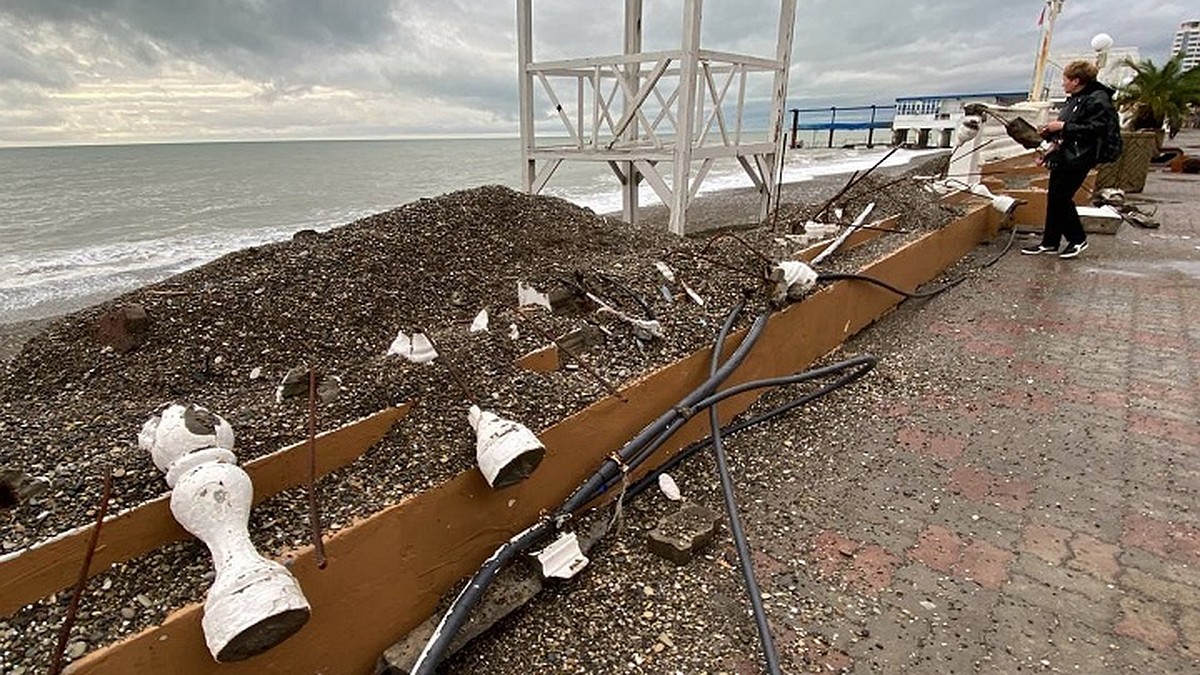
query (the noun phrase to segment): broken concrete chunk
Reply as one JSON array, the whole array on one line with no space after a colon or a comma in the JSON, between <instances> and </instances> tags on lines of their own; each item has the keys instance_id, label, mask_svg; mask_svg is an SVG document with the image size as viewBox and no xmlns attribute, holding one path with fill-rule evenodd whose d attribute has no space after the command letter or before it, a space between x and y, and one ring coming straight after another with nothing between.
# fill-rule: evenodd
<instances>
[{"instance_id":1,"label":"broken concrete chunk","mask_svg":"<svg viewBox=\"0 0 1200 675\"><path fill-rule=\"evenodd\" d=\"M654 530L648 532L648 547L654 553L679 565L684 565L713 541L720 518L717 512L696 504L691 504L661 519Z\"/></svg>"},{"instance_id":2,"label":"broken concrete chunk","mask_svg":"<svg viewBox=\"0 0 1200 675\"><path fill-rule=\"evenodd\" d=\"M48 488L50 483L42 478L31 477L22 470L9 467L0 467L0 509L9 509L27 501Z\"/></svg>"},{"instance_id":3,"label":"broken concrete chunk","mask_svg":"<svg viewBox=\"0 0 1200 675\"><path fill-rule=\"evenodd\" d=\"M150 322L148 314L143 306L136 304L128 304L112 310L101 316L96 328L96 338L102 343L123 354L130 352L144 344L148 337Z\"/></svg>"},{"instance_id":4,"label":"broken concrete chunk","mask_svg":"<svg viewBox=\"0 0 1200 675\"><path fill-rule=\"evenodd\" d=\"M291 369L287 372L276 389L276 399L279 403L288 398L307 398L309 389L309 367L299 366ZM341 392L341 380L336 376L326 376L318 372L316 376L316 396L323 403L329 403L337 399Z\"/></svg>"}]
</instances>

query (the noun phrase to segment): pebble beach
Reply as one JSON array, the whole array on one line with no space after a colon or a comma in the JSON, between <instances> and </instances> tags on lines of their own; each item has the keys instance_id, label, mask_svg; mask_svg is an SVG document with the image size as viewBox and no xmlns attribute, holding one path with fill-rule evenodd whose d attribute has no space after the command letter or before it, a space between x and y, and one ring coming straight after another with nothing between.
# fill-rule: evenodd
<instances>
[{"instance_id":1,"label":"pebble beach","mask_svg":"<svg viewBox=\"0 0 1200 675\"><path fill-rule=\"evenodd\" d=\"M515 344L502 329L469 339L462 329L480 308L491 305L495 324L519 323L493 300L510 292L518 279L547 289L567 277L617 298L596 273L615 278L647 299L656 296L663 281L652 263L664 260L707 302L704 306L679 301L657 308L668 340L640 341L619 320L599 321L608 338L589 358L600 378L618 383L710 344L726 309L734 304L759 271L743 249L728 246L700 256L706 238L669 236L650 210L642 227L633 228L554 198L529 197L495 185L424 200L329 231L239 252L92 308L49 321L8 326L4 332L9 351L0 380L0 430L7 442L5 462L49 481L49 491L4 514L4 554L89 522L99 497L100 475L110 469L117 477L109 509L117 512L164 493L163 478L135 445L140 424L167 401L196 401L227 417L236 428L238 457L243 462L305 438L305 401L275 401L275 385L285 371L308 362L341 382L341 395L320 407L321 428L330 428L407 400L422 404L371 452L318 484L330 531L473 466L473 440L460 415L469 395L488 400L492 409L538 430L608 394L604 384L579 369L539 375L513 370L512 358L542 345L537 332L526 329ZM212 568L200 541L171 545L98 575L90 581L68 656L77 656L157 622L182 604L201 601ZM68 594L60 593L0 622L0 655L4 673L34 672L48 660ZM288 491L256 508L251 521L252 538L263 553L276 556L307 543L303 491ZM778 223L742 231L766 255L778 255L782 236L846 183L843 175L788 185ZM448 385L446 370L416 366L384 353L396 331L420 326L438 336L435 342L469 378L470 393ZM954 216L914 185L900 184L871 195L887 176L880 174L845 196L848 211L894 194L887 208L927 217L916 229L938 226ZM97 343L93 331L102 312L131 302L143 305L152 319L152 339L125 355ZM709 222L737 226L754 221L759 206L752 190L707 195L696 208ZM578 317L539 316L540 330L560 335L578 327Z\"/></svg>"}]
</instances>

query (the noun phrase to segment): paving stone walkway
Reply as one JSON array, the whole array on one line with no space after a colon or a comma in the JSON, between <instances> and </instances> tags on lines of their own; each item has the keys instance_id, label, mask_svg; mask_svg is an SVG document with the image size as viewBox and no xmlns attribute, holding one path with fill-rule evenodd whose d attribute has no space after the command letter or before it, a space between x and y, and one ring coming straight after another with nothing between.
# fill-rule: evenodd
<instances>
[{"instance_id":1,"label":"paving stone walkway","mask_svg":"<svg viewBox=\"0 0 1200 675\"><path fill-rule=\"evenodd\" d=\"M800 631L829 646L803 665L843 671L960 673L1077 672L1197 673L1200 665L1200 176L1153 172L1143 193L1130 196L1162 224L1156 231L1123 225L1116 236L1091 235L1091 247L1075 260L1011 253L959 290L893 313L888 331L868 331L848 344L851 351L882 350L880 373L887 373L887 358L903 359L906 372L927 374L923 394L902 400L881 397L868 422L847 433L843 457L857 470L833 472L813 500L830 507L801 513L798 538L762 535L757 566L766 592L811 594L839 610L825 620L801 626L775 622L785 644ZM1179 137L1192 156L1200 155L1200 131ZM872 333L898 333L901 346L873 344Z\"/></svg>"}]
</instances>

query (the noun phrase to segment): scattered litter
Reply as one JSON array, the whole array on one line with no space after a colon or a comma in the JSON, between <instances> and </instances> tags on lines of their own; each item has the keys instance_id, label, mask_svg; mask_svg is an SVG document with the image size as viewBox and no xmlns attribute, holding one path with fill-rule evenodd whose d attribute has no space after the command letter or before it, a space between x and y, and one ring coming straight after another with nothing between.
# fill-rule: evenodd
<instances>
[{"instance_id":1,"label":"scattered litter","mask_svg":"<svg viewBox=\"0 0 1200 675\"><path fill-rule=\"evenodd\" d=\"M570 579L587 565L589 561L581 550L577 536L571 532L564 532L560 537L545 548L536 555L537 560L541 563L543 576L547 578L555 578Z\"/></svg>"},{"instance_id":2,"label":"scattered litter","mask_svg":"<svg viewBox=\"0 0 1200 675\"><path fill-rule=\"evenodd\" d=\"M679 501L683 498L681 492L675 480L668 473L663 473L658 476L658 484L660 489L667 498L672 501Z\"/></svg>"},{"instance_id":3,"label":"scattered litter","mask_svg":"<svg viewBox=\"0 0 1200 675\"><path fill-rule=\"evenodd\" d=\"M548 310L552 309L549 297L548 295L539 291L533 287L525 284L524 282L517 281L518 305L519 308L534 306L541 306Z\"/></svg>"},{"instance_id":4,"label":"scattered litter","mask_svg":"<svg viewBox=\"0 0 1200 675\"><path fill-rule=\"evenodd\" d=\"M489 317L487 309L485 308L478 313L470 325L469 332L487 332L489 327Z\"/></svg>"},{"instance_id":5,"label":"scattered litter","mask_svg":"<svg viewBox=\"0 0 1200 675\"><path fill-rule=\"evenodd\" d=\"M666 263L659 261L655 261L654 265L661 275L665 278L668 283L675 283L676 279L674 272Z\"/></svg>"},{"instance_id":6,"label":"scattered litter","mask_svg":"<svg viewBox=\"0 0 1200 675\"><path fill-rule=\"evenodd\" d=\"M648 341L656 339L661 339L665 336L661 323L657 320L638 319L631 317L620 311L606 305L601 304L600 308L597 311L598 314L610 314L627 323L633 327L635 335L639 340Z\"/></svg>"},{"instance_id":7,"label":"scattered litter","mask_svg":"<svg viewBox=\"0 0 1200 675\"><path fill-rule=\"evenodd\" d=\"M772 269L771 278L774 285L771 299L780 305L789 299L798 299L814 287L818 278L817 274L807 263L789 260L780 262Z\"/></svg>"},{"instance_id":8,"label":"scattered litter","mask_svg":"<svg viewBox=\"0 0 1200 675\"><path fill-rule=\"evenodd\" d=\"M518 483L531 475L544 457L545 447L533 432L520 423L499 417L474 405L468 410L468 420L477 435L476 454L478 465L489 486L498 489Z\"/></svg>"},{"instance_id":9,"label":"scattered litter","mask_svg":"<svg viewBox=\"0 0 1200 675\"><path fill-rule=\"evenodd\" d=\"M438 354L427 336L421 332L416 332L410 336L400 331L388 350L387 355L397 354L414 363L428 363L437 358Z\"/></svg>"},{"instance_id":10,"label":"scattered litter","mask_svg":"<svg viewBox=\"0 0 1200 675\"><path fill-rule=\"evenodd\" d=\"M687 295L693 302L699 306L705 306L705 300L689 286L685 282L681 282L682 287Z\"/></svg>"}]
</instances>

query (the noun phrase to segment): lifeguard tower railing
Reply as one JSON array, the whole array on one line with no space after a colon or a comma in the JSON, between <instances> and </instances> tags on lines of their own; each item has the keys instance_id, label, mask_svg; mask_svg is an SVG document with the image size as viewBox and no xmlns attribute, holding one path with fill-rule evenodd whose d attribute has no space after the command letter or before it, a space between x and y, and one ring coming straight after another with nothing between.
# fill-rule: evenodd
<instances>
[{"instance_id":1,"label":"lifeguard tower railing","mask_svg":"<svg viewBox=\"0 0 1200 675\"><path fill-rule=\"evenodd\" d=\"M521 120L524 189L532 195L541 192L564 160L606 162L622 186L625 220L637 222L639 183L644 179L669 209L671 231L684 233L687 207L717 160L735 157L763 197L760 218L766 218L775 189L776 162L783 140L782 117L796 0L782 1L777 55L773 59L700 49L700 0L684 0L683 45L680 50L641 52L641 0L625 0L625 54L539 62L532 61L532 0L518 0L521 72ZM770 86L772 105L757 101L758 124L748 124L749 94L757 83L759 91ZM550 131L535 126L535 95L560 122ZM659 168L669 162L670 174Z\"/></svg>"}]
</instances>

